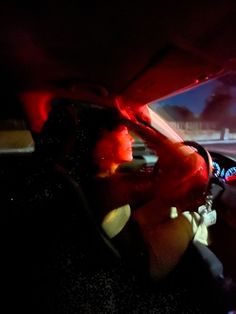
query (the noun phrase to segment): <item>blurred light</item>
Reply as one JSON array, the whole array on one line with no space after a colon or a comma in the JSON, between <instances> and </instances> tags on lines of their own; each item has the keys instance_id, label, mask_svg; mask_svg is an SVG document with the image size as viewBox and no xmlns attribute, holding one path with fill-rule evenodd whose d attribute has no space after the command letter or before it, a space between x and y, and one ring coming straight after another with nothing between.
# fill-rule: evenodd
<instances>
[{"instance_id":1,"label":"blurred light","mask_svg":"<svg viewBox=\"0 0 236 314\"><path fill-rule=\"evenodd\" d=\"M20 98L22 102L32 131L36 132L40 132L42 129L44 124L47 120L49 113L51 109L51 100L53 95L50 93L46 91L33 91L29 92L26 92L22 94L21 94Z\"/></svg>"}]
</instances>

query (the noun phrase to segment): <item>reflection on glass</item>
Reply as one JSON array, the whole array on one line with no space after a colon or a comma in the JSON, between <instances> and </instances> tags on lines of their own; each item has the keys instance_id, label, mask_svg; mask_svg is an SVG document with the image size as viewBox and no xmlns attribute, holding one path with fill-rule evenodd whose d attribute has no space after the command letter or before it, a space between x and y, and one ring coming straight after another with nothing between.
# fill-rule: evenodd
<instances>
[{"instance_id":1,"label":"reflection on glass","mask_svg":"<svg viewBox=\"0 0 236 314\"><path fill-rule=\"evenodd\" d=\"M214 151L227 152L236 155L236 73L231 72L226 75L210 81L193 89L169 98L151 103L150 107L162 117L186 140L191 140L196 141L204 145L208 149L213 149ZM227 148L222 146L228 144Z\"/></svg>"}]
</instances>

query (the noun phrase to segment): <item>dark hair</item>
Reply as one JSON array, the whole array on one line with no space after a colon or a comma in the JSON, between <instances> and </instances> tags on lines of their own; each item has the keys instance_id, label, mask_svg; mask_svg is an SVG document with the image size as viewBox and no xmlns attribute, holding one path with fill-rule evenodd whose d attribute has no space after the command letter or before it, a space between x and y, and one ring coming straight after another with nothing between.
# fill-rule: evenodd
<instances>
[{"instance_id":1,"label":"dark hair","mask_svg":"<svg viewBox=\"0 0 236 314\"><path fill-rule=\"evenodd\" d=\"M97 106L80 103L75 103L70 100L61 100L53 103L51 111L42 131L41 134L35 135L36 149L37 155L45 161L49 165L60 164L65 167L78 182L87 181L96 173L97 169L96 165L93 159L93 155L94 147L104 131L113 131L121 122L121 118L117 110L113 108L105 108Z\"/></svg>"},{"instance_id":2,"label":"dark hair","mask_svg":"<svg viewBox=\"0 0 236 314\"><path fill-rule=\"evenodd\" d=\"M106 108L106 109L94 106L92 107L88 107L84 110L78 112L78 126L76 132L76 143L74 153L76 161L76 171L78 176L77 180L88 180L96 173L98 169L93 157L93 154L95 146L98 141L104 133L106 131L112 131L118 127L122 122L121 118L117 110L113 108Z\"/></svg>"},{"instance_id":3,"label":"dark hair","mask_svg":"<svg viewBox=\"0 0 236 314\"><path fill-rule=\"evenodd\" d=\"M76 125L75 112L74 107L69 104L65 102L59 102L61 103L52 104L50 112L47 120L43 127L42 131L39 133L34 133L33 135L35 143L35 148L36 158L40 160L41 164L43 161L45 165L49 166L53 166L54 164L62 162L70 151L74 144L75 140Z\"/></svg>"}]
</instances>

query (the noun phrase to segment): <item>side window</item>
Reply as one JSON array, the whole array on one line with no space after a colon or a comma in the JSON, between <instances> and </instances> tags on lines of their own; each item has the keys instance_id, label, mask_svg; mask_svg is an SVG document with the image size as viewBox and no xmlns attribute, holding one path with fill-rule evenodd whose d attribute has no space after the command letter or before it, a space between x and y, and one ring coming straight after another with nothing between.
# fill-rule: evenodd
<instances>
[{"instance_id":1,"label":"side window","mask_svg":"<svg viewBox=\"0 0 236 314\"><path fill-rule=\"evenodd\" d=\"M0 120L0 155L3 154L25 154L32 153L34 150L34 141L32 137L31 133L27 128L24 120L19 118L15 119L10 119Z\"/></svg>"}]
</instances>

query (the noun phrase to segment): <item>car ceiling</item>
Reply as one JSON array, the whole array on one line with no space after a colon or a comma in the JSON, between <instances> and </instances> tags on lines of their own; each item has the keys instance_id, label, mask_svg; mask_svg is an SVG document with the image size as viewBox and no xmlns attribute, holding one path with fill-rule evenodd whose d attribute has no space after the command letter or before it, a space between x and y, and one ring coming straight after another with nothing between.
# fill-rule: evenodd
<instances>
[{"instance_id":1,"label":"car ceiling","mask_svg":"<svg viewBox=\"0 0 236 314\"><path fill-rule=\"evenodd\" d=\"M18 92L30 90L64 90L78 96L83 89L88 89L88 95L96 94L99 98L105 98L109 95L120 94L133 101L142 102L147 102L157 98L161 98L207 80L228 70L234 70L236 62L236 5L235 1L175 1L130 1L44 1L28 3L24 0L15 5L10 1L0 3L1 14L0 31L0 68L3 86L9 83L12 89Z\"/></svg>"}]
</instances>

